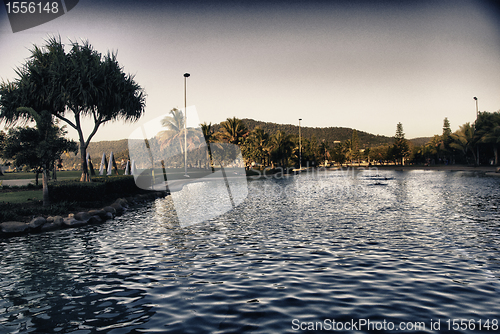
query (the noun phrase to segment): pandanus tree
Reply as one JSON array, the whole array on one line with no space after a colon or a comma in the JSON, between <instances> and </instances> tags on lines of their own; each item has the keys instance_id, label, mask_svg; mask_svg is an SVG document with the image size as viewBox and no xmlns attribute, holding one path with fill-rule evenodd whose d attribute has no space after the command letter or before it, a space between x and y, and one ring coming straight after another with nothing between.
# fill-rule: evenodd
<instances>
[{"instance_id":1,"label":"pandanus tree","mask_svg":"<svg viewBox=\"0 0 500 334\"><path fill-rule=\"evenodd\" d=\"M8 124L34 119L26 110L30 108L38 111L45 110L75 129L78 134L81 158L82 172L81 181L91 181L86 160L86 150L91 140L101 125L108 122L117 120L132 121L138 120L143 115L145 104L145 92L134 80L133 76L125 73L117 61L115 53L109 53L104 56L98 52L87 42L78 43L72 42L69 52L65 52L65 47L60 38L52 37L47 40L45 46L41 47L33 46L30 57L24 65L16 70L18 78L12 82L3 82L0 86L0 118ZM82 129L82 121L86 118L91 118L95 125L86 138Z\"/></svg>"}]
</instances>

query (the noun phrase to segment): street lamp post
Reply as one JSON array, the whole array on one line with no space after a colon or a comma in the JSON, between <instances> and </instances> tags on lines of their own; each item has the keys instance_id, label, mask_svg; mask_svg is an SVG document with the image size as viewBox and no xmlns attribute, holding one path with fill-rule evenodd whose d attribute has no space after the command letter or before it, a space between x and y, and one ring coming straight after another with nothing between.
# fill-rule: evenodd
<instances>
[{"instance_id":1,"label":"street lamp post","mask_svg":"<svg viewBox=\"0 0 500 334\"><path fill-rule=\"evenodd\" d=\"M300 117L299 120L299 170L301 170L301 123L300 123L302 119Z\"/></svg>"},{"instance_id":2,"label":"street lamp post","mask_svg":"<svg viewBox=\"0 0 500 334\"><path fill-rule=\"evenodd\" d=\"M478 101L477 97L472 98L475 100L476 106L476 122L478 118Z\"/></svg>"},{"instance_id":3,"label":"street lamp post","mask_svg":"<svg viewBox=\"0 0 500 334\"><path fill-rule=\"evenodd\" d=\"M184 115L185 113L184 122L184 147L185 173L184 177L190 177L187 173L187 92L187 79L190 75L189 73L185 73L184 76L184 98L185 102Z\"/></svg>"}]
</instances>

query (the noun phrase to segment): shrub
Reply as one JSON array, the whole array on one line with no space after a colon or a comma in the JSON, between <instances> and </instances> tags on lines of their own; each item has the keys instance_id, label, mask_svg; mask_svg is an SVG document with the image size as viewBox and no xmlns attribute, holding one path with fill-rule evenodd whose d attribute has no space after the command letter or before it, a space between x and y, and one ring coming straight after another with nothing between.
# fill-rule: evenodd
<instances>
[{"instance_id":1,"label":"shrub","mask_svg":"<svg viewBox=\"0 0 500 334\"><path fill-rule=\"evenodd\" d=\"M49 195L51 202L58 202L65 201L74 202L72 201L81 202L102 201L115 195L123 196L124 195L131 195L140 192L140 190L135 184L133 176L114 176L112 177L94 177L92 182L68 181L59 181L55 183L49 183Z\"/></svg>"},{"instance_id":2,"label":"shrub","mask_svg":"<svg viewBox=\"0 0 500 334\"><path fill-rule=\"evenodd\" d=\"M12 210L15 206L10 203L0 202L0 222L14 220L19 216Z\"/></svg>"},{"instance_id":3,"label":"shrub","mask_svg":"<svg viewBox=\"0 0 500 334\"><path fill-rule=\"evenodd\" d=\"M90 182L68 181L59 181L56 183L49 183L48 187L50 200L53 202L74 201L82 202L85 201L99 201L103 200L105 193L105 185L101 182Z\"/></svg>"},{"instance_id":4,"label":"shrub","mask_svg":"<svg viewBox=\"0 0 500 334\"><path fill-rule=\"evenodd\" d=\"M112 177L97 177L93 178L93 182L99 182L104 183L105 187L105 195L122 194L133 194L138 193L140 189L136 185L133 176L114 176Z\"/></svg>"}]
</instances>

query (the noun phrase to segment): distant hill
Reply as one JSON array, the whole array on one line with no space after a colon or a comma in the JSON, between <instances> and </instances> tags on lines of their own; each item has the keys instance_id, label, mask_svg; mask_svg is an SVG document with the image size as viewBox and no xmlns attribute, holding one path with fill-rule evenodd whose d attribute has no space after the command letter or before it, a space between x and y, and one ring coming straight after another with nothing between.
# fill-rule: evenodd
<instances>
[{"instance_id":1,"label":"distant hill","mask_svg":"<svg viewBox=\"0 0 500 334\"><path fill-rule=\"evenodd\" d=\"M118 164L122 159L126 159L128 155L128 139L121 139L123 140L111 141L107 141L91 142L86 152L89 153L91 158L94 165L101 163L102 154L105 153L107 158L108 159L111 152L113 152L114 157ZM63 155L62 157L64 166L68 167L80 164L80 154L75 155L70 153L70 157Z\"/></svg>"},{"instance_id":2,"label":"distant hill","mask_svg":"<svg viewBox=\"0 0 500 334\"><path fill-rule=\"evenodd\" d=\"M334 141L344 141L352 138L353 129L342 127L324 127L326 128L307 127L301 126L301 134L304 138L311 139L314 135L319 143L323 140L323 139L332 146ZM251 130L258 126L270 134L277 132L279 130L291 134L298 135L299 131L298 125L284 124L279 124L268 122L256 121L252 119L243 119L243 121L247 126ZM391 144L394 142L394 138L380 135L375 135L365 132L357 130L361 148L365 148L387 144Z\"/></svg>"},{"instance_id":3,"label":"distant hill","mask_svg":"<svg viewBox=\"0 0 500 334\"><path fill-rule=\"evenodd\" d=\"M433 138L431 137L420 137L416 138L410 139L410 142L415 146L421 146L426 144Z\"/></svg>"}]
</instances>

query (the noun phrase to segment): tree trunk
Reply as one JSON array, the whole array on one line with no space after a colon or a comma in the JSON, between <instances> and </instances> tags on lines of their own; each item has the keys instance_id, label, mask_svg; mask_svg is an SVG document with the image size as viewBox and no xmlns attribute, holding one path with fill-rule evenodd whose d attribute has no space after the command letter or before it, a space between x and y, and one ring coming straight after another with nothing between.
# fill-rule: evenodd
<instances>
[{"instance_id":1,"label":"tree trunk","mask_svg":"<svg viewBox=\"0 0 500 334\"><path fill-rule=\"evenodd\" d=\"M57 167L56 162L54 162L53 165L53 174L52 178L55 182L57 179L56 173L56 169Z\"/></svg>"},{"instance_id":2,"label":"tree trunk","mask_svg":"<svg viewBox=\"0 0 500 334\"><path fill-rule=\"evenodd\" d=\"M81 159L82 173L81 177L80 182L91 182L91 179L88 170L88 168L86 160L86 148L85 144L81 139L80 141L80 149Z\"/></svg>"},{"instance_id":3,"label":"tree trunk","mask_svg":"<svg viewBox=\"0 0 500 334\"><path fill-rule=\"evenodd\" d=\"M39 176L39 171L37 168L35 171L35 185L38 186L39 182L38 184Z\"/></svg>"},{"instance_id":4,"label":"tree trunk","mask_svg":"<svg viewBox=\"0 0 500 334\"><path fill-rule=\"evenodd\" d=\"M215 171L213 164L213 158L211 148L209 143L207 146L208 163L213 174Z\"/></svg>"},{"instance_id":5,"label":"tree trunk","mask_svg":"<svg viewBox=\"0 0 500 334\"><path fill-rule=\"evenodd\" d=\"M478 158L477 158L473 148L470 148L470 150L473 156L474 165L477 166Z\"/></svg>"},{"instance_id":6,"label":"tree trunk","mask_svg":"<svg viewBox=\"0 0 500 334\"><path fill-rule=\"evenodd\" d=\"M494 165L498 165L498 150L497 146L495 146L493 147L494 153Z\"/></svg>"},{"instance_id":7,"label":"tree trunk","mask_svg":"<svg viewBox=\"0 0 500 334\"><path fill-rule=\"evenodd\" d=\"M49 171L45 168L42 173L43 192L43 206L45 207L50 205L49 194L48 187L48 183Z\"/></svg>"}]
</instances>

